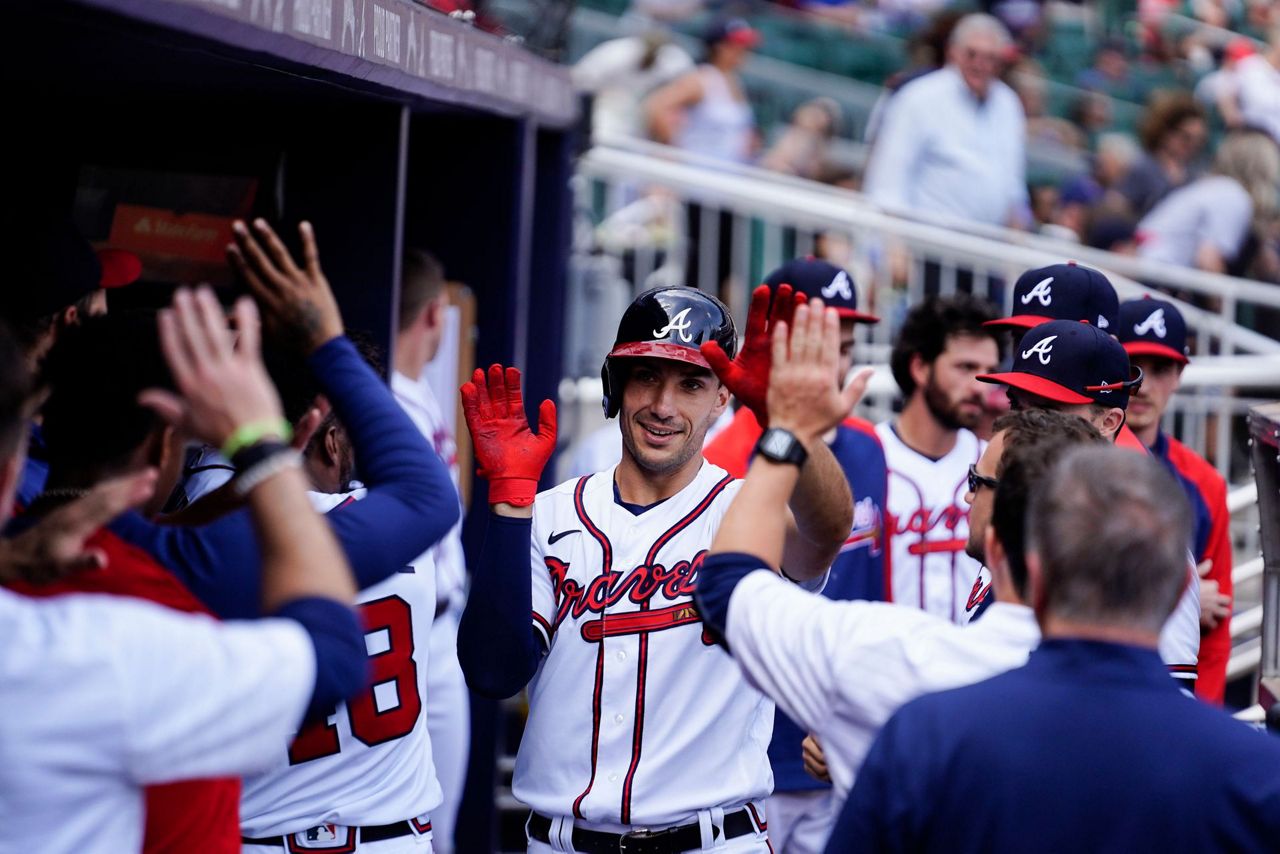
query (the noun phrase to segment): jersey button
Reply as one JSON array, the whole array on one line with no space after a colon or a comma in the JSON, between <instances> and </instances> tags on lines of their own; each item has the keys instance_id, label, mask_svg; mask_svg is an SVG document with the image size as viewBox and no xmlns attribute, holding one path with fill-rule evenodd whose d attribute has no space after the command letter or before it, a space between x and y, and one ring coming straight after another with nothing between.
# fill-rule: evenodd
<instances>
[{"instance_id":1,"label":"jersey button","mask_svg":"<svg viewBox=\"0 0 1280 854\"><path fill-rule=\"evenodd\" d=\"M609 781L612 782L617 782L619 776L615 773L613 773L609 775Z\"/></svg>"},{"instance_id":2,"label":"jersey button","mask_svg":"<svg viewBox=\"0 0 1280 854\"><path fill-rule=\"evenodd\" d=\"M624 721L624 716L621 714L616 714L614 718L615 723L621 725Z\"/></svg>"},{"instance_id":3,"label":"jersey button","mask_svg":"<svg viewBox=\"0 0 1280 854\"><path fill-rule=\"evenodd\" d=\"M624 661L626 658L626 651L620 650L616 653L618 661Z\"/></svg>"}]
</instances>

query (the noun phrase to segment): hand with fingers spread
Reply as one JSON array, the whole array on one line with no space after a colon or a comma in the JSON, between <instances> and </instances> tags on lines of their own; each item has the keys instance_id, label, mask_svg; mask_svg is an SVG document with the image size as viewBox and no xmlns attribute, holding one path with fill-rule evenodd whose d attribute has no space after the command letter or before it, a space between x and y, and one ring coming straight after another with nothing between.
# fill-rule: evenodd
<instances>
[{"instance_id":1,"label":"hand with fingers spread","mask_svg":"<svg viewBox=\"0 0 1280 854\"><path fill-rule=\"evenodd\" d=\"M299 225L304 261L301 267L296 264L288 249L265 220L256 219L251 232L244 222L238 221L232 226L236 243L228 245L227 252L232 264L244 279L263 310L268 324L272 330L308 355L328 341L343 334L344 328L336 300L321 267L313 227L305 221Z\"/></svg>"},{"instance_id":2,"label":"hand with fingers spread","mask_svg":"<svg viewBox=\"0 0 1280 854\"><path fill-rule=\"evenodd\" d=\"M749 309L742 350L732 362L717 342L709 342L702 345L701 350L714 372L735 396L752 411L762 426L769 426L767 399L772 358L771 336L780 323L790 323L796 308L806 302L806 294L794 292L792 285L784 284L779 286L770 306L770 290L768 285L758 286L753 293Z\"/></svg>"},{"instance_id":3,"label":"hand with fingers spread","mask_svg":"<svg viewBox=\"0 0 1280 854\"><path fill-rule=\"evenodd\" d=\"M148 500L155 489L156 471L149 469L100 483L84 497L53 510L31 528L14 538L0 541L0 583L23 581L33 584L49 583L87 569L100 569L106 566L106 556L101 550L84 546L96 531L127 510L140 506Z\"/></svg>"},{"instance_id":4,"label":"hand with fingers spread","mask_svg":"<svg viewBox=\"0 0 1280 854\"><path fill-rule=\"evenodd\" d=\"M770 373L767 396L770 426L788 430L807 446L841 422L864 393L872 371L864 368L841 390L839 372L840 327L838 314L816 298L795 309L792 325L782 322L774 324L772 336L772 369Z\"/></svg>"},{"instance_id":5,"label":"hand with fingers spread","mask_svg":"<svg viewBox=\"0 0 1280 854\"><path fill-rule=\"evenodd\" d=\"M220 305L208 287L193 293L183 288L176 292L172 308L160 311L158 322L161 345L175 382L178 394L152 388L142 393L140 402L183 431L219 448L240 428L257 425L280 425L275 438L287 439L280 399L266 372L259 351L259 318L253 302L245 297L236 302L234 314L239 334L234 344Z\"/></svg>"},{"instance_id":6,"label":"hand with fingers spread","mask_svg":"<svg viewBox=\"0 0 1280 854\"><path fill-rule=\"evenodd\" d=\"M526 507L532 505L537 489L537 483L556 443L556 410L553 401L544 400L539 407L538 434L532 432L525 411L520 382L520 370L494 364L487 372L476 368L472 380L461 387L463 410L472 439L479 475L489 481L489 503Z\"/></svg>"}]
</instances>

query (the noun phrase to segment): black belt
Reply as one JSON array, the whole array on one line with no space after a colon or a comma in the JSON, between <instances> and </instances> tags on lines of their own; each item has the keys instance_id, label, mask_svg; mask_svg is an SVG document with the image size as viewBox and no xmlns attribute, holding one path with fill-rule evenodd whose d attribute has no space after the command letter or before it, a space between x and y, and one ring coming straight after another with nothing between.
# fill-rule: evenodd
<instances>
[{"instance_id":1,"label":"black belt","mask_svg":"<svg viewBox=\"0 0 1280 854\"><path fill-rule=\"evenodd\" d=\"M419 833L428 833L432 825L428 822L416 832L411 821L407 820L379 826L368 826L356 828L359 843L366 843L402 837ZM271 846L287 848L287 836L278 836L266 838L253 838L241 836L242 845L254 845Z\"/></svg>"},{"instance_id":2,"label":"black belt","mask_svg":"<svg viewBox=\"0 0 1280 854\"><path fill-rule=\"evenodd\" d=\"M572 833L572 847L582 854L671 854L704 848L699 823L692 823L657 831L637 831L621 834L590 830L575 827ZM724 815L723 826L726 840L756 832L756 826L746 808ZM552 819L532 811L527 825L530 836L537 841L549 844Z\"/></svg>"}]
</instances>

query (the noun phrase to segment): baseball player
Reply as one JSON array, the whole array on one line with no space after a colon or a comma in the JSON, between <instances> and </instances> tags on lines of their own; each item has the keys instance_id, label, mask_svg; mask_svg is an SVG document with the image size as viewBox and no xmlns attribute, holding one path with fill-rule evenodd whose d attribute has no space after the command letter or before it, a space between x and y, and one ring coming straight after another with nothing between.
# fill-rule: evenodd
<instances>
[{"instance_id":1,"label":"baseball player","mask_svg":"<svg viewBox=\"0 0 1280 854\"><path fill-rule=\"evenodd\" d=\"M466 777L470 731L469 696L457 656L457 627L465 597L466 569L459 522L430 552L436 575L436 615L429 638L430 654L427 672L426 715L434 762L444 801L433 812L433 847L442 854L453 852L454 825ZM413 420L441 460L448 466L456 496L459 478L456 446L451 418L447 419L430 386L418 380L427 364L435 358L444 335L447 300L444 271L437 259L422 250L406 249L402 266L399 319L391 387L398 403Z\"/></svg>"},{"instance_id":2,"label":"baseball player","mask_svg":"<svg viewBox=\"0 0 1280 854\"><path fill-rule=\"evenodd\" d=\"M1123 424L1132 391L1142 383L1142 371L1131 368L1127 354L1115 338L1093 325L1067 320L1056 320L1033 327L1025 333L1015 348L1011 371L979 376L979 381L1007 385L1014 410L1029 408L1052 409L1085 418L1113 443ZM1193 561L1188 572L1188 586L1160 635L1160 655L1176 678L1190 691L1194 686L1200 636L1199 584Z\"/></svg>"},{"instance_id":3,"label":"baseball player","mask_svg":"<svg viewBox=\"0 0 1280 854\"><path fill-rule=\"evenodd\" d=\"M905 701L924 693L979 680L1021 664L1040 638L1031 608L1024 603L1026 572L1018 573L994 546L991 565L1000 599L979 622L965 627L910 606L885 603L828 600L779 583L776 568L782 540L782 527L773 521L803 468L755 457L739 495L727 513L703 567L696 598L705 623L721 636L748 678L823 743L838 802L847 794L862 758L881 725ZM1036 461L1043 467L1074 444L1102 439L1094 428L1077 418L1048 411L1005 415L979 465L994 475L1018 477L1014 460ZM802 366L791 366L777 376L777 392L768 396L778 420L810 435L819 435L839 418L829 400L802 385ZM1021 513L1000 515L992 537L1014 540L1009 528L1022 526ZM798 312L792 346L804 329Z\"/></svg>"},{"instance_id":4,"label":"baseball player","mask_svg":"<svg viewBox=\"0 0 1280 854\"><path fill-rule=\"evenodd\" d=\"M1193 551L1201 569L1201 634L1196 687L1197 696L1221 705L1231 644L1230 632L1233 558L1230 535L1230 517L1226 503L1226 482L1212 465L1161 429L1161 421L1171 398L1177 390L1183 368L1188 364L1186 323L1174 304L1163 300L1146 298L1127 301L1120 306L1117 334L1132 363L1144 372L1144 381L1131 400L1127 413L1128 421L1138 439L1177 476L1187 492L1196 522Z\"/></svg>"},{"instance_id":5,"label":"baseball player","mask_svg":"<svg viewBox=\"0 0 1280 854\"><path fill-rule=\"evenodd\" d=\"M306 506L296 456L275 436L253 426L281 423L279 405L257 355L257 315L248 299L237 305L240 337L233 351L217 301L206 291L194 300L180 292L172 314L162 318L166 355L182 397L150 391L151 406L208 441L224 444L231 436L256 430L254 478L243 489L266 556L262 575L260 608L275 617L254 624L226 625L117 597L63 596L40 603L0 590L0 626L6 641L0 657L0 688L7 712L0 719L0 815L5 827L5 846L17 851L138 852L143 828L142 786L184 779L236 775L260 768L273 743L285 737L305 715L357 690L365 678L360 628L347 605L354 590L348 568L331 533ZM0 387L6 460L0 468L0 510L7 519L21 463L22 410L12 405L12 388ZM2 386L10 386L16 365L7 362ZM0 349L8 357L13 347L4 337Z\"/></svg>"},{"instance_id":6,"label":"baseball player","mask_svg":"<svg viewBox=\"0 0 1280 854\"><path fill-rule=\"evenodd\" d=\"M945 298L932 297L909 311L891 354L892 373L905 398L900 416L876 426L889 468L888 504L890 527L891 601L916 607L959 624L967 623L989 583L989 572L963 552L968 533L968 508L963 499L968 469L981 455L983 444L972 430L983 415L983 388L975 376L994 370L1001 358L995 332L983 325L996 316L990 304L964 293Z\"/></svg>"},{"instance_id":7,"label":"baseball player","mask_svg":"<svg viewBox=\"0 0 1280 854\"><path fill-rule=\"evenodd\" d=\"M602 371L606 415L619 417L625 455L614 469L570 481L535 496L537 479L554 445L555 411L549 400L541 404L538 435L527 428L517 371L494 366L463 387L463 401L481 475L489 480L492 515L460 630L459 653L470 686L489 696L509 696L530 683L529 716L514 768L513 793L533 809L527 825L530 851L617 849L639 843L651 851L768 851L764 802L773 784L766 750L772 729L772 705L745 681L731 660L704 635L692 596L702 559L738 483L701 457L705 432L735 394L767 421L764 405L771 359L770 330L785 329L795 299L790 287L779 288L770 318L767 286L753 294L744 349L732 362L738 339L728 311L717 299L691 288L669 287L645 291L626 311ZM788 538L783 565L790 578L820 584L852 525L852 501L838 463L824 442L807 449L809 463L784 517ZM770 430L761 439L761 453L788 460L807 453L792 434Z\"/></svg>"},{"instance_id":8,"label":"baseball player","mask_svg":"<svg viewBox=\"0 0 1280 854\"><path fill-rule=\"evenodd\" d=\"M872 424L849 416L822 437L840 464L855 501L853 524L821 595L834 600L885 600L885 509L887 478L885 456ZM830 784L805 772L802 743L806 733L783 712L777 712L769 752L775 787L768 804L771 843L779 850L790 852L821 852L839 806ZM847 376L852 366L855 326L878 322L878 317L858 311L856 288L847 271L813 257L792 260L765 278L772 290L786 283L808 298L821 298L840 318L838 378ZM739 477L745 476L754 447L763 432L749 408L741 407L732 425L706 444L705 458Z\"/></svg>"}]
</instances>

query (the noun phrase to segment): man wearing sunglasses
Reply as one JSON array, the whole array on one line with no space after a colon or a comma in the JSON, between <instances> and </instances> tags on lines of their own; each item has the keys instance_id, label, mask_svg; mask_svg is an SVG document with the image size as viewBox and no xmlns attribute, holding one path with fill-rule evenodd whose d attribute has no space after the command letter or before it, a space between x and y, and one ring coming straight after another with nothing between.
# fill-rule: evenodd
<instances>
[{"instance_id":1,"label":"man wearing sunglasses","mask_svg":"<svg viewBox=\"0 0 1280 854\"><path fill-rule=\"evenodd\" d=\"M977 380L1006 385L1013 410L1042 409L1077 415L1094 425L1103 436L1114 442L1124 426L1130 396L1142 383L1142 371L1132 367L1124 347L1112 336L1094 325L1067 320L1055 320L1030 328L1014 348L1012 369L1008 372L980 375ZM1189 553L1188 583L1177 608L1166 623L1160 637L1160 654L1173 675L1189 691L1194 689L1200 634L1198 577ZM977 474L988 471L979 464Z\"/></svg>"}]
</instances>

